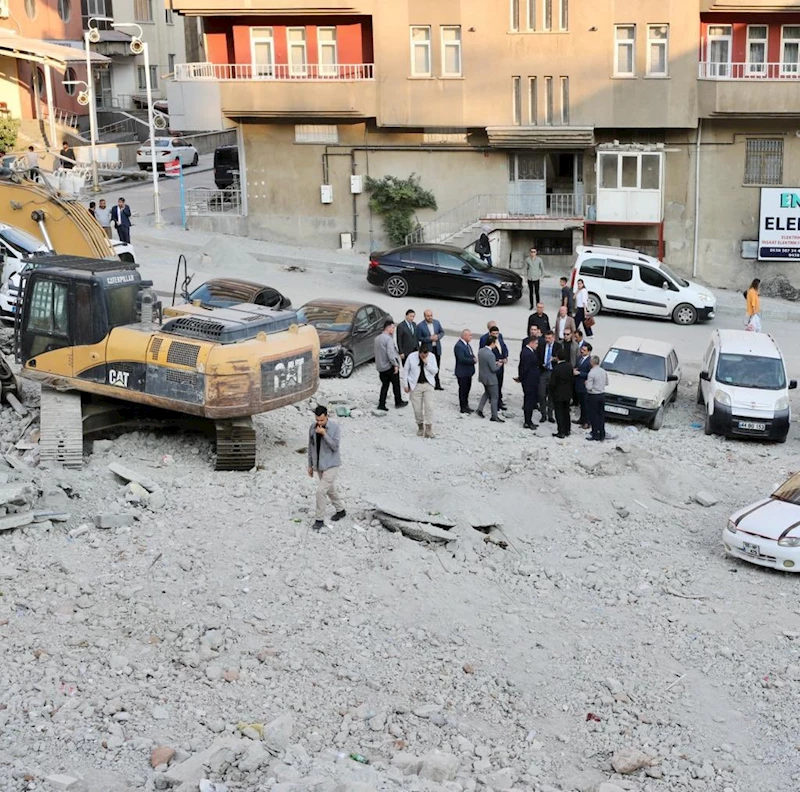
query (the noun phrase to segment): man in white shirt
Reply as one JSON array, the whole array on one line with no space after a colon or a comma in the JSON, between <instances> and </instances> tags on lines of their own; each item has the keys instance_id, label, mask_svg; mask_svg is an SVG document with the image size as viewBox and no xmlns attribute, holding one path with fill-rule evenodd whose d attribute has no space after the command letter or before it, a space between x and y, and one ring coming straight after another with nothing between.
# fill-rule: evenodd
<instances>
[{"instance_id":1,"label":"man in white shirt","mask_svg":"<svg viewBox=\"0 0 800 792\"><path fill-rule=\"evenodd\" d=\"M432 423L434 392L434 385L438 371L436 360L427 344L422 344L419 351L412 352L407 357L401 373L401 383L405 392L410 394L410 398L418 428L417 435L433 439Z\"/></svg>"},{"instance_id":2,"label":"man in white shirt","mask_svg":"<svg viewBox=\"0 0 800 792\"><path fill-rule=\"evenodd\" d=\"M554 328L557 341L563 341L564 339L565 331L569 330L571 334L576 329L574 319L568 315L566 306L562 305L560 308L554 324Z\"/></svg>"},{"instance_id":3,"label":"man in white shirt","mask_svg":"<svg viewBox=\"0 0 800 792\"><path fill-rule=\"evenodd\" d=\"M28 170L28 178L34 181L38 181L39 167L39 156L32 145L30 145L25 155L25 159Z\"/></svg>"},{"instance_id":4,"label":"man in white shirt","mask_svg":"<svg viewBox=\"0 0 800 792\"><path fill-rule=\"evenodd\" d=\"M586 382L588 416L591 426L591 434L587 436L587 440L598 441L605 441L605 392L608 382L607 372L600 366L600 358L596 356L591 356L591 367Z\"/></svg>"},{"instance_id":5,"label":"man in white shirt","mask_svg":"<svg viewBox=\"0 0 800 792\"><path fill-rule=\"evenodd\" d=\"M95 210L95 217L105 232L108 238L112 239L111 224L111 209L107 207L106 200L100 198L99 205Z\"/></svg>"}]
</instances>

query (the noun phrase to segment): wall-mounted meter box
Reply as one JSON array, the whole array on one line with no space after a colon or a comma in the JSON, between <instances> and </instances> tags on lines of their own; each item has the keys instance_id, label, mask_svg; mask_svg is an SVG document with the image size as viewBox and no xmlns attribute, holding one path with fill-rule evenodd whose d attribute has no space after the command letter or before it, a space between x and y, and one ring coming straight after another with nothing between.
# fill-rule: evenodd
<instances>
[{"instance_id":1,"label":"wall-mounted meter box","mask_svg":"<svg viewBox=\"0 0 800 792\"><path fill-rule=\"evenodd\" d=\"M361 194L363 191L363 176L359 174L360 175L350 175L350 190L352 194Z\"/></svg>"},{"instance_id":2,"label":"wall-mounted meter box","mask_svg":"<svg viewBox=\"0 0 800 792\"><path fill-rule=\"evenodd\" d=\"M320 188L321 203L326 204L331 204L333 201L333 194L332 185L322 184Z\"/></svg>"}]
</instances>

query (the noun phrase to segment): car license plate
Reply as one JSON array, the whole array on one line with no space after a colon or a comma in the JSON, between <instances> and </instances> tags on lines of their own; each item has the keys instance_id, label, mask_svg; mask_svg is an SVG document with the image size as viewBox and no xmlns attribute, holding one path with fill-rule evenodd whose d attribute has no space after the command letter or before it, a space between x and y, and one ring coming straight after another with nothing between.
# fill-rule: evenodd
<instances>
[{"instance_id":1,"label":"car license plate","mask_svg":"<svg viewBox=\"0 0 800 792\"><path fill-rule=\"evenodd\" d=\"M742 551L748 555L755 557L760 557L760 547L759 545L746 542L743 542Z\"/></svg>"},{"instance_id":2,"label":"car license plate","mask_svg":"<svg viewBox=\"0 0 800 792\"><path fill-rule=\"evenodd\" d=\"M629 409L606 404L605 407L605 411L615 414L624 415L629 415Z\"/></svg>"},{"instance_id":3,"label":"car license plate","mask_svg":"<svg viewBox=\"0 0 800 792\"><path fill-rule=\"evenodd\" d=\"M743 421L739 421L737 426L741 429L759 431L766 431L766 424L761 422Z\"/></svg>"}]
</instances>

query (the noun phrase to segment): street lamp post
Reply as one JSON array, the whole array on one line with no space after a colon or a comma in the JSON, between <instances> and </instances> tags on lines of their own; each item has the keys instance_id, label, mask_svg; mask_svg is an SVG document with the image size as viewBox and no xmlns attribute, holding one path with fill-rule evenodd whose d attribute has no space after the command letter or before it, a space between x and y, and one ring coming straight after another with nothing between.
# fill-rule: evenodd
<instances>
[{"instance_id":1,"label":"street lamp post","mask_svg":"<svg viewBox=\"0 0 800 792\"><path fill-rule=\"evenodd\" d=\"M115 23L111 24L115 28L135 28L137 32L131 42L131 51L135 54L142 53L144 62L149 135L150 139L151 164L153 184L153 193L155 224L157 228L163 227L163 221L161 213L155 137L154 113L150 72L149 51L148 43L142 40L142 27L135 23Z\"/></svg>"},{"instance_id":2,"label":"street lamp post","mask_svg":"<svg viewBox=\"0 0 800 792\"><path fill-rule=\"evenodd\" d=\"M96 25L91 24L103 21L113 21L107 17L91 17L88 21L86 30L84 34L84 41L86 60L86 83L89 102L89 115L91 148L92 192L100 192L98 175L97 158L97 122L94 80L91 63L91 54L90 45L93 35L97 36L99 33L92 34L93 30L97 31Z\"/></svg>"}]
</instances>

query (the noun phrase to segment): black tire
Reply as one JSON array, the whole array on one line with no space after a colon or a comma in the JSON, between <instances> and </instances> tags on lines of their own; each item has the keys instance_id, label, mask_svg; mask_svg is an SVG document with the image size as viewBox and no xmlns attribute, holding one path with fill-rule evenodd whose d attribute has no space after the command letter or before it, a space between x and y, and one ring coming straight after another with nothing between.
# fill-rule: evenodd
<instances>
[{"instance_id":1,"label":"black tire","mask_svg":"<svg viewBox=\"0 0 800 792\"><path fill-rule=\"evenodd\" d=\"M596 317L602 310L602 302L599 297L599 296L593 293L588 293L587 305L584 311L586 317Z\"/></svg>"},{"instance_id":2,"label":"black tire","mask_svg":"<svg viewBox=\"0 0 800 792\"><path fill-rule=\"evenodd\" d=\"M782 436L779 436L776 440L776 442L782 444L786 443L788 436L788 432Z\"/></svg>"},{"instance_id":3,"label":"black tire","mask_svg":"<svg viewBox=\"0 0 800 792\"><path fill-rule=\"evenodd\" d=\"M677 385L670 397L669 400L670 403L675 403L677 400L678 392L678 388Z\"/></svg>"},{"instance_id":4,"label":"black tire","mask_svg":"<svg viewBox=\"0 0 800 792\"><path fill-rule=\"evenodd\" d=\"M695 324L698 318L698 314L696 308L687 303L677 305L672 314L672 321L679 325L687 326Z\"/></svg>"},{"instance_id":5,"label":"black tire","mask_svg":"<svg viewBox=\"0 0 800 792\"><path fill-rule=\"evenodd\" d=\"M198 153L195 153L192 160L191 165L192 166L197 166L199 161L199 157Z\"/></svg>"},{"instance_id":6,"label":"black tire","mask_svg":"<svg viewBox=\"0 0 800 792\"><path fill-rule=\"evenodd\" d=\"M499 292L494 286L488 285L482 285L477 291L475 297L476 303L482 307L492 308L497 306L500 301L500 296Z\"/></svg>"},{"instance_id":7,"label":"black tire","mask_svg":"<svg viewBox=\"0 0 800 792\"><path fill-rule=\"evenodd\" d=\"M349 378L352 374L355 368L355 363L353 354L349 351L344 353L338 376L345 379Z\"/></svg>"},{"instance_id":8,"label":"black tire","mask_svg":"<svg viewBox=\"0 0 800 792\"><path fill-rule=\"evenodd\" d=\"M658 431L662 427L664 418L665 409L665 405L662 404L657 411L654 416L649 425L649 428L654 431Z\"/></svg>"},{"instance_id":9,"label":"black tire","mask_svg":"<svg viewBox=\"0 0 800 792\"><path fill-rule=\"evenodd\" d=\"M143 163L139 163L139 169L143 171L145 171L149 169L147 165Z\"/></svg>"},{"instance_id":10,"label":"black tire","mask_svg":"<svg viewBox=\"0 0 800 792\"><path fill-rule=\"evenodd\" d=\"M712 435L713 431L711 423L711 416L706 410L706 414L704 426L704 431L705 435Z\"/></svg>"},{"instance_id":11,"label":"black tire","mask_svg":"<svg viewBox=\"0 0 800 792\"><path fill-rule=\"evenodd\" d=\"M384 289L388 295L394 298L400 298L405 297L408 293L408 282L402 276L396 275L392 275L384 282Z\"/></svg>"},{"instance_id":12,"label":"black tire","mask_svg":"<svg viewBox=\"0 0 800 792\"><path fill-rule=\"evenodd\" d=\"M696 399L696 403L699 405L704 405L704 400L702 392L701 383L702 382L698 381Z\"/></svg>"}]
</instances>

